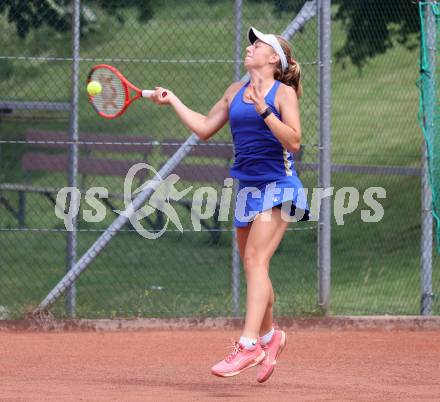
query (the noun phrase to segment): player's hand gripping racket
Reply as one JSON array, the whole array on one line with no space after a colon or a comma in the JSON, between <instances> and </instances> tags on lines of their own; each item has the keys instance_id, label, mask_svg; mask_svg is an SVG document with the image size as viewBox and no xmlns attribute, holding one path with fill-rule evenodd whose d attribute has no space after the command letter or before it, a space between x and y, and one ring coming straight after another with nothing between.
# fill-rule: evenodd
<instances>
[{"instance_id":1,"label":"player's hand gripping racket","mask_svg":"<svg viewBox=\"0 0 440 402\"><path fill-rule=\"evenodd\" d=\"M148 98L156 91L152 90L141 90L128 81L115 67L103 64L92 67L88 77L88 83L92 81L98 82L102 88L101 92L93 96L89 95L89 99L92 105L98 114L104 118L113 119L123 114L130 104L141 97ZM167 91L162 91L161 97L167 97Z\"/></svg>"}]
</instances>

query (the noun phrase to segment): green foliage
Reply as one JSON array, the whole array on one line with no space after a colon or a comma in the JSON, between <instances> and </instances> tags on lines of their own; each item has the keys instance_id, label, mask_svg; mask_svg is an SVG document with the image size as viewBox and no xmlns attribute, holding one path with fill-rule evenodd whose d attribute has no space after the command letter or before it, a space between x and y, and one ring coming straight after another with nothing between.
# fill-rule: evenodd
<instances>
[{"instance_id":1,"label":"green foliage","mask_svg":"<svg viewBox=\"0 0 440 402\"><path fill-rule=\"evenodd\" d=\"M392 47L395 40L409 47L413 45L411 39L419 30L417 8L413 1L407 0L361 0L357 1L347 0L333 0L332 4L336 5L334 19L341 21L346 32L346 40L344 45L335 56L338 61L342 61L348 58L355 65L359 67L364 66L367 60L385 52ZM10 23L15 24L18 35L23 38L33 29L37 29L44 24L59 32L70 31L71 23L72 2L68 0L0 0L0 14L6 14ZM100 8L120 22L124 22L123 10L129 8L137 9L138 17L139 22L146 22L153 17L154 12L165 5L166 1L140 0L89 0L87 6ZM248 0L252 3L273 3L273 14L278 15L285 13L297 13L304 4L304 0ZM90 18L90 9L83 5L81 14L82 33L88 32L95 18ZM209 4L224 2L224 0L202 0ZM89 9L89 18L86 16Z\"/></svg>"},{"instance_id":2,"label":"green foliage","mask_svg":"<svg viewBox=\"0 0 440 402\"><path fill-rule=\"evenodd\" d=\"M137 9L138 13L138 21L145 22L152 18L153 14L153 0L126 0L122 1L118 0L97 0L93 2L95 3L104 10L110 15L115 15L122 23L124 20L123 16L120 12L120 9L125 8L133 8ZM156 6L161 5L161 1L156 1Z\"/></svg>"},{"instance_id":3,"label":"green foliage","mask_svg":"<svg viewBox=\"0 0 440 402\"><path fill-rule=\"evenodd\" d=\"M68 30L70 26L66 18L63 14L61 1L44 1L32 0L28 1L14 0L3 0L0 4L0 13L7 15L8 22L15 24L18 35L23 38L28 34L31 29L36 29L45 23L59 31L64 31Z\"/></svg>"},{"instance_id":4,"label":"green foliage","mask_svg":"<svg viewBox=\"0 0 440 402\"><path fill-rule=\"evenodd\" d=\"M356 66L363 67L367 60L385 52L392 47L394 40L410 48L414 47L411 39L419 30L418 10L414 1L408 0L332 0L332 4L336 6L333 18L342 22L346 35L345 43L335 56L338 61L342 61L348 58ZM304 0L250 0L255 3L274 3L274 13L298 13L304 3Z\"/></svg>"},{"instance_id":5,"label":"green foliage","mask_svg":"<svg viewBox=\"0 0 440 402\"><path fill-rule=\"evenodd\" d=\"M332 2L339 5L333 18L341 21L346 32L346 40L344 45L336 54L337 60L348 58L358 67L362 67L368 59L385 52L392 47L394 40L410 48L414 47L411 39L419 30L418 8L414 1L406 0L364 0L360 1L344 0L336 0Z\"/></svg>"},{"instance_id":6,"label":"green foliage","mask_svg":"<svg viewBox=\"0 0 440 402\"><path fill-rule=\"evenodd\" d=\"M304 0L292 0L288 1L278 0L272 0L268 2L270 2L274 3L274 13L278 14L284 12L291 12L295 13L299 12L302 7L305 4ZM262 2L266 0L264 0L251 0L251 2Z\"/></svg>"},{"instance_id":7,"label":"green foliage","mask_svg":"<svg viewBox=\"0 0 440 402\"><path fill-rule=\"evenodd\" d=\"M17 33L21 38L25 38L31 30L40 28L42 25L46 25L58 32L66 32L71 29L72 9L72 1L68 0L0 0L0 14L6 14L8 22L15 25ZM138 13L138 19L144 22L152 17L152 0L127 0L123 1L115 0L94 0L87 3L91 6L97 6L123 23L123 19L122 9L131 8L137 9ZM85 6L82 6L81 15L82 32L88 31L88 26L94 22L96 18L92 14L92 10Z\"/></svg>"}]
</instances>

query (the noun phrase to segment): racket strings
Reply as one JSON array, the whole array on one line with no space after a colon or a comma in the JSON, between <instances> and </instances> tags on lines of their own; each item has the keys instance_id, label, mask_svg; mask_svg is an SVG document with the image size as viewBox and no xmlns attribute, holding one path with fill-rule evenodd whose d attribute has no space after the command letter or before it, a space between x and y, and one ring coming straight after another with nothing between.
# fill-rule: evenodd
<instances>
[{"instance_id":1,"label":"racket strings","mask_svg":"<svg viewBox=\"0 0 440 402\"><path fill-rule=\"evenodd\" d=\"M109 69L103 68L99 68L94 70L90 78L92 81L96 81L100 83L102 87L102 91L91 99L92 104L99 113L103 113L109 116L113 116L119 113L124 107L126 100L126 95L125 86L117 75Z\"/></svg>"}]
</instances>

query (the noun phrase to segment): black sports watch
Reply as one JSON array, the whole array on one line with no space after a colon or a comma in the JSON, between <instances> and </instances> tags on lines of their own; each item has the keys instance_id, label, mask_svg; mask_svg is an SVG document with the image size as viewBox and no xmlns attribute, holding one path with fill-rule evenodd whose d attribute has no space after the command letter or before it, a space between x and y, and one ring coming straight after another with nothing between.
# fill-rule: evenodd
<instances>
[{"instance_id":1,"label":"black sports watch","mask_svg":"<svg viewBox=\"0 0 440 402\"><path fill-rule=\"evenodd\" d=\"M261 114L260 112L260 116L264 119L270 115L271 113L272 115L272 110L270 106L268 106Z\"/></svg>"}]
</instances>

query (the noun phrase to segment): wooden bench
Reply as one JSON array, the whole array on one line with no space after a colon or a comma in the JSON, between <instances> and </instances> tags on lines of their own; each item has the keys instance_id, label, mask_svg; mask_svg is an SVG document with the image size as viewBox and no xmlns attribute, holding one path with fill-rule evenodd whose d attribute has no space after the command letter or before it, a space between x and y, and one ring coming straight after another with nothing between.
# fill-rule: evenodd
<instances>
[{"instance_id":1,"label":"wooden bench","mask_svg":"<svg viewBox=\"0 0 440 402\"><path fill-rule=\"evenodd\" d=\"M108 134L80 133L80 154L78 162L78 171L83 180L88 176L112 176L125 177L128 171L136 162L148 162L151 153L155 147L168 157L174 153L184 141L172 139L163 140L162 146L154 145L153 139L142 136L125 136ZM69 141L68 134L64 132L52 132L33 130L27 132L26 139L29 143L29 150L24 153L21 162L22 170L27 174L27 184L0 184L0 202L18 221L20 227L25 227L26 193L31 192L43 194L55 205L56 201L54 196L60 188L41 186L32 186L32 172L64 173L68 172L68 156L67 152L69 144L64 143ZM177 166L174 172L180 176L181 180L196 182L217 183L222 185L224 178L229 177L229 165L233 156L232 146L223 144L209 145L202 144L193 148L185 160ZM203 227L207 229L215 229L210 234L214 242L218 242L220 235L220 223L218 219L218 204L212 223L201 220ZM17 191L19 196L18 207L14 208L8 200L2 196L1 191ZM164 218L158 210L154 219L146 219L149 224L156 228L162 228ZM123 154L132 153L141 154L142 158L117 159L112 156L107 156L106 153L116 153ZM191 157L216 158L220 164L212 165L205 162L192 163ZM123 199L122 194L111 193L108 199L102 199L109 209L115 211L110 198L116 198ZM191 211L191 200L185 199L177 201ZM79 187L84 188L84 183L80 183Z\"/></svg>"},{"instance_id":2,"label":"wooden bench","mask_svg":"<svg viewBox=\"0 0 440 402\"><path fill-rule=\"evenodd\" d=\"M79 145L80 150L88 156L80 156L78 162L78 170L79 174L118 176L125 176L128 170L134 163L146 161L153 148L152 139L138 136L125 136L102 134L84 133L80 135L80 142L86 142ZM59 132L29 131L27 135L26 140L30 142L33 148L62 150L66 152L53 154L31 151L24 154L22 161L22 167L24 171L29 172L37 171L50 172L67 172L68 168L68 159L67 148L70 145L56 142L69 142L67 133ZM119 153L141 153L143 158L136 161L132 159L128 160L93 156L92 151L97 151Z\"/></svg>"},{"instance_id":3,"label":"wooden bench","mask_svg":"<svg viewBox=\"0 0 440 402\"><path fill-rule=\"evenodd\" d=\"M67 173L68 169L68 155L67 151L69 144L64 143L69 141L68 134L63 132L30 131L25 135L31 149L24 153L21 162L21 168L26 174L26 184L0 184L0 191L17 191L19 196L18 207L14 208L5 197L0 194L0 201L13 216L17 218L20 227L25 227L25 215L26 193L30 192L44 194L55 206L56 202L54 195L58 192L59 188L44 186L32 186L32 172ZM125 176L129 168L136 162L145 162L153 148L150 138L138 136L125 136L88 133L81 133L81 142L88 143L79 145L81 152L78 162L78 171L83 180L88 175ZM143 155L139 160L127 159L118 159L111 157L94 156L94 151L125 153L137 153ZM111 203L110 199L101 199L111 210L115 209ZM123 199L122 195L111 193L112 197ZM117 143L133 143L148 143L131 145ZM82 194L86 191L81 189ZM49 149L53 153L48 153ZM79 187L83 187L80 183Z\"/></svg>"},{"instance_id":4,"label":"wooden bench","mask_svg":"<svg viewBox=\"0 0 440 402\"><path fill-rule=\"evenodd\" d=\"M193 147L182 163L177 166L174 172L183 180L188 181L195 181L207 183L219 183L223 184L225 178L230 177L229 170L231 164L234 156L232 144L210 140L209 142L203 143L197 146ZM169 156L173 155L184 141L172 139L164 139L161 148L162 153ZM216 159L221 163L216 165L198 162L194 162L193 157L203 158Z\"/></svg>"},{"instance_id":5,"label":"wooden bench","mask_svg":"<svg viewBox=\"0 0 440 402\"><path fill-rule=\"evenodd\" d=\"M42 122L68 122L70 117L71 104L67 102L55 102L33 101L22 101L0 100L0 122L26 122L33 121L41 123Z\"/></svg>"}]
</instances>

